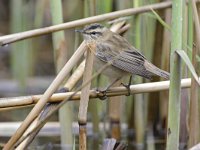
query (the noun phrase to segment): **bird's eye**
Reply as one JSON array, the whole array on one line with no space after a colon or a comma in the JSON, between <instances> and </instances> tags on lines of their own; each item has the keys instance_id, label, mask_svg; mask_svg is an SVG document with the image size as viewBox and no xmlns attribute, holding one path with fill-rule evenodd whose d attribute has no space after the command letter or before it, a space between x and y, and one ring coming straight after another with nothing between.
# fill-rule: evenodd
<instances>
[{"instance_id":1,"label":"bird's eye","mask_svg":"<svg viewBox=\"0 0 200 150\"><path fill-rule=\"evenodd\" d=\"M92 35L95 35L97 33L95 32L91 32Z\"/></svg>"}]
</instances>

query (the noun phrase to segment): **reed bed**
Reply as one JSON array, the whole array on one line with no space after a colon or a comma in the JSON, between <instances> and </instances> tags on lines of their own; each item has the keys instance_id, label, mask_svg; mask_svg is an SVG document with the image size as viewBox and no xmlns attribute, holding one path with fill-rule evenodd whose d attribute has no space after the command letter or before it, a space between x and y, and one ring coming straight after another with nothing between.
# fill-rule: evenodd
<instances>
[{"instance_id":1,"label":"reed bed","mask_svg":"<svg viewBox=\"0 0 200 150\"><path fill-rule=\"evenodd\" d=\"M66 2L60 0L56 1L52 0L48 2L43 0L39 6L40 1L35 2L30 2L27 4L35 4L37 9L42 15L36 15L35 24L38 29L30 30L27 28L23 28L19 21L21 19L24 23L32 21L27 18L14 18L17 13L14 6L17 5L20 9L25 8L25 3L21 1L16 4L12 1L12 18L20 27L20 32L2 36L0 36L0 43L3 48L10 47L11 42L13 49L13 58L17 60L12 63L12 76L20 82L25 87L27 78L33 73L30 69L36 61L36 54L31 61L32 48L40 48L39 41L32 38L52 33L52 64L54 64L55 78L43 94L39 95L21 96L0 98L0 110L2 113L17 109L28 108L33 107L18 129L7 142L3 147L4 150L17 149L24 149L30 146L38 133L45 124L59 110L59 118L61 125L61 138L60 142L62 146L69 145L75 149L77 142L80 150L93 149L100 149L100 144L106 150L111 147L134 149L165 149L169 150L182 148L188 149L194 147L198 144L200 139L199 120L199 87L200 83L199 72L199 63L200 31L198 5L199 0L191 0L185 1L181 0L167 1L138 1L125 0L123 3L119 0L115 2L111 0L101 2L94 0L87 0L83 2L77 1L77 4L68 6ZM121 97L128 93L127 89L120 85L121 81L107 91L108 102L96 102L103 94L92 87L106 86L106 82L112 80L101 75L101 72L109 66L111 61L97 71L93 73L93 64L95 44L88 45L83 41L79 35L69 32L77 28L96 22L104 23L113 31L124 36L150 60L158 67L170 71L170 81L161 81L157 77L150 82L141 78L134 79L130 87L131 97L129 98ZM94 127L93 144L91 144L87 133L87 124L91 119ZM79 143L73 135L71 128L74 120L78 121L79 127ZM105 130L103 134L98 133L98 124L104 122L109 122L109 131ZM49 19L45 14L48 8L51 13L51 24L46 27L42 27L42 20ZM128 125L128 131L122 134L121 127L122 123ZM69 108L69 101L79 101L79 104L73 104L73 109ZM78 12L71 15L70 8L76 8ZM20 49L24 55L18 56L18 49ZM20 63L27 64L20 69ZM18 31L13 26L13 32ZM36 41L33 46L31 40ZM0 34L2 24L0 22ZM122 142L125 140L128 146ZM159 139L161 144L155 140ZM26 6L27 11L30 6Z\"/></svg>"}]
</instances>

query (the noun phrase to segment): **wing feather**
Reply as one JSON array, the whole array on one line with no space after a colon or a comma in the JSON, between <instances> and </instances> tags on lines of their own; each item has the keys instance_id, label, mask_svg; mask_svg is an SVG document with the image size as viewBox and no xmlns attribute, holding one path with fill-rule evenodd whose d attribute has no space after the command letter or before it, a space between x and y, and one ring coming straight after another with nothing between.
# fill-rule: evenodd
<instances>
[{"instance_id":1,"label":"wing feather","mask_svg":"<svg viewBox=\"0 0 200 150\"><path fill-rule=\"evenodd\" d=\"M130 49L125 50L121 50L113 51L113 45L108 42L103 42L105 43L101 43L97 44L96 57L105 62L112 61L112 65L123 70L132 74L140 75L141 76L150 79L153 74L151 72L147 71L145 67L144 68L145 57L139 52L132 47L130 47Z\"/></svg>"}]
</instances>

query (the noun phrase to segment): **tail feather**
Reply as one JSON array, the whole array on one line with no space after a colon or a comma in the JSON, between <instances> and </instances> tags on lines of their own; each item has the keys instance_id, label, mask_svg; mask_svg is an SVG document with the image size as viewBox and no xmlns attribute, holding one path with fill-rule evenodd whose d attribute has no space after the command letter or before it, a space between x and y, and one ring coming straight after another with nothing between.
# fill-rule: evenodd
<instances>
[{"instance_id":1,"label":"tail feather","mask_svg":"<svg viewBox=\"0 0 200 150\"><path fill-rule=\"evenodd\" d=\"M157 75L166 79L169 79L170 75L169 73L163 70L162 70L155 66L151 63L147 61L146 62L145 60L144 65L146 69L147 70L153 74Z\"/></svg>"}]
</instances>

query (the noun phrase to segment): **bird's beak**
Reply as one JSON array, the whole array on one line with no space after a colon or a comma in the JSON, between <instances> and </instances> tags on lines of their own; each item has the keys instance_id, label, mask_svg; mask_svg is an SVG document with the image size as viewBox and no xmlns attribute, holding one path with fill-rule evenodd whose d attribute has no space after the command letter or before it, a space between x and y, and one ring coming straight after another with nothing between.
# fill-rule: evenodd
<instances>
[{"instance_id":1,"label":"bird's beak","mask_svg":"<svg viewBox=\"0 0 200 150\"><path fill-rule=\"evenodd\" d=\"M75 30L75 32L84 33L84 30Z\"/></svg>"}]
</instances>

